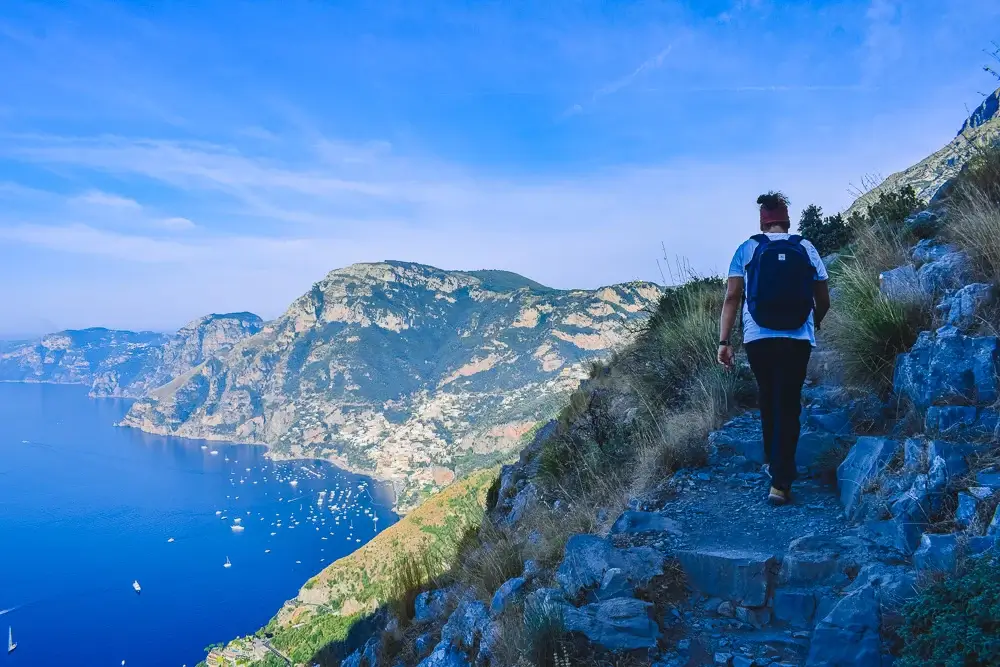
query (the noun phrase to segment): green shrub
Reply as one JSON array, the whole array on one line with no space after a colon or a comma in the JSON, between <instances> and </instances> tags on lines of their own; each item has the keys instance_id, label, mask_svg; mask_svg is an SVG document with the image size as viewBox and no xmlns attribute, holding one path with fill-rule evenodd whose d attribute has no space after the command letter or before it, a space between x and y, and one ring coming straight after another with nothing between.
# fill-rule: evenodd
<instances>
[{"instance_id":1,"label":"green shrub","mask_svg":"<svg viewBox=\"0 0 1000 667\"><path fill-rule=\"evenodd\" d=\"M949 214L946 232L949 239L969 254L982 277L1000 286L1000 148L993 148L980 153L969 163L952 188L949 197Z\"/></svg>"},{"instance_id":2,"label":"green shrub","mask_svg":"<svg viewBox=\"0 0 1000 667\"><path fill-rule=\"evenodd\" d=\"M856 212L851 215L846 224L856 233L872 227L882 227L889 230L902 230L907 217L925 208L926 203L918 197L912 186L907 185L896 191L882 191L873 203L869 205L864 213Z\"/></svg>"},{"instance_id":3,"label":"green shrub","mask_svg":"<svg viewBox=\"0 0 1000 667\"><path fill-rule=\"evenodd\" d=\"M846 224L841 215L823 217L821 207L814 205L809 205L802 213L798 227L798 233L808 240L814 245L821 256L825 256L838 252L850 243L853 237L851 227Z\"/></svg>"},{"instance_id":4,"label":"green shrub","mask_svg":"<svg viewBox=\"0 0 1000 667\"><path fill-rule=\"evenodd\" d=\"M905 605L903 610L904 622L901 632L903 643L900 667L972 667L1000 665L1000 577L996 576L1000 563L996 559L982 558L962 575L933 583Z\"/></svg>"},{"instance_id":5,"label":"green shrub","mask_svg":"<svg viewBox=\"0 0 1000 667\"><path fill-rule=\"evenodd\" d=\"M895 357L912 346L921 330L926 329L930 323L929 306L922 300L910 303L904 303L886 298L880 291L878 274L872 272L863 262L850 261L843 264L834 277L837 296L828 321L826 339L840 352L846 379L852 384L882 391L891 386Z\"/></svg>"}]
</instances>

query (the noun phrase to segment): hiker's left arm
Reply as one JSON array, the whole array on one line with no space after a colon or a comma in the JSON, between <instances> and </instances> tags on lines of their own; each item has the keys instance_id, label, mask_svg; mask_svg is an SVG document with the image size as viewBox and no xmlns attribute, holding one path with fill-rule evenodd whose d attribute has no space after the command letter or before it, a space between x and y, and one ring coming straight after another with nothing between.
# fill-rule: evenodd
<instances>
[{"instance_id":1,"label":"hiker's left arm","mask_svg":"<svg viewBox=\"0 0 1000 667\"><path fill-rule=\"evenodd\" d=\"M816 280L814 283L814 323L818 329L822 321L830 309L830 298L828 280Z\"/></svg>"}]
</instances>

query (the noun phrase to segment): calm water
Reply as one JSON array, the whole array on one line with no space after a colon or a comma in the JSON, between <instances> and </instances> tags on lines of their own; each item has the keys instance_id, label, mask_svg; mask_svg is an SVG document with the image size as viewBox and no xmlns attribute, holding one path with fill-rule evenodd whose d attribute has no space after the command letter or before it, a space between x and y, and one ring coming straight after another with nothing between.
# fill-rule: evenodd
<instances>
[{"instance_id":1,"label":"calm water","mask_svg":"<svg viewBox=\"0 0 1000 667\"><path fill-rule=\"evenodd\" d=\"M128 401L88 398L83 387L0 383L0 629L11 625L19 648L11 654L0 654L0 666L121 666L193 666L204 657L203 647L257 630L314 574L330 562L350 552L395 521L389 498L368 479L317 462L271 463L263 457L264 448L154 436L112 426L127 411ZM230 529L238 516L246 528L240 533ZM317 502L321 489L333 492L322 505ZM131 585L137 578L143 591L137 595ZM222 567L228 556L233 567Z\"/></svg>"}]
</instances>

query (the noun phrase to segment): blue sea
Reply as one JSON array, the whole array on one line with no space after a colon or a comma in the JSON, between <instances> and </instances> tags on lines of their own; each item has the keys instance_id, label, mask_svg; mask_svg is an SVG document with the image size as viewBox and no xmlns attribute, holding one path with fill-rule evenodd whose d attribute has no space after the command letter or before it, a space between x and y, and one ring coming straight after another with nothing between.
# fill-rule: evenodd
<instances>
[{"instance_id":1,"label":"blue sea","mask_svg":"<svg viewBox=\"0 0 1000 667\"><path fill-rule=\"evenodd\" d=\"M262 447L154 436L113 425L128 411L128 400L88 398L85 387L0 383L0 628L12 627L17 650L0 656L0 667L120 667L194 667L208 645L256 631L323 566L349 553L396 521L390 497L378 483L320 462L270 462ZM136 579L142 588L138 595L131 585ZM237 517L245 530L233 531Z\"/></svg>"}]
</instances>

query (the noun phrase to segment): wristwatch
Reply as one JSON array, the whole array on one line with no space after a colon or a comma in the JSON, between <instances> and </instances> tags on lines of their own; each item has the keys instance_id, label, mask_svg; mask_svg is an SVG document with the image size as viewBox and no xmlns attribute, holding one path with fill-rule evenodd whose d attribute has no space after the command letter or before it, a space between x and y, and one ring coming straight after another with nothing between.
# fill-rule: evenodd
<instances>
[{"instance_id":1,"label":"wristwatch","mask_svg":"<svg viewBox=\"0 0 1000 667\"><path fill-rule=\"evenodd\" d=\"M727 346L727 347L731 345L731 342L727 339L723 340L722 339L719 343L720 346Z\"/></svg>"}]
</instances>

